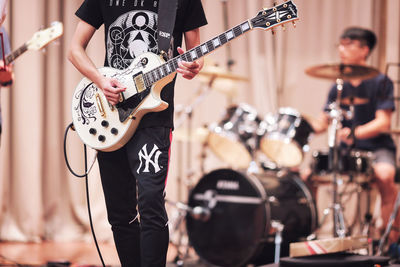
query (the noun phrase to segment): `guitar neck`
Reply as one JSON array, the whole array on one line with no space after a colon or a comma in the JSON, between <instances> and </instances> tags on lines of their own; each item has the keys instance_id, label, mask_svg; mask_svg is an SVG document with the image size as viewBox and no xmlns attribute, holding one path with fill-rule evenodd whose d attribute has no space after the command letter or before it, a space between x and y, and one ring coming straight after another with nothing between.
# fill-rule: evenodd
<instances>
[{"instance_id":1,"label":"guitar neck","mask_svg":"<svg viewBox=\"0 0 400 267\"><path fill-rule=\"evenodd\" d=\"M212 52L218 48L222 46L252 29L250 21L246 21L213 38L206 42L201 44L170 60L156 68L144 74L144 80L146 87L148 87L165 77L175 72L178 67L178 62L183 61L192 62Z\"/></svg>"},{"instance_id":2,"label":"guitar neck","mask_svg":"<svg viewBox=\"0 0 400 267\"><path fill-rule=\"evenodd\" d=\"M20 47L6 56L5 61L5 65L7 65L14 61L14 60L28 50L28 47L26 43Z\"/></svg>"}]
</instances>

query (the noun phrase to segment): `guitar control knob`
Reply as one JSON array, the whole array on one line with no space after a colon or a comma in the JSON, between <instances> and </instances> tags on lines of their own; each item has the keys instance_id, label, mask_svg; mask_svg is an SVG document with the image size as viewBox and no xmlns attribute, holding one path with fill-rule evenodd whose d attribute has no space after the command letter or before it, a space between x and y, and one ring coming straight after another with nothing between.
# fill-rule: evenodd
<instances>
[{"instance_id":1,"label":"guitar control knob","mask_svg":"<svg viewBox=\"0 0 400 267\"><path fill-rule=\"evenodd\" d=\"M98 135L98 139L100 142L104 142L106 139L106 137L104 135L100 135L99 137Z\"/></svg>"},{"instance_id":2,"label":"guitar control knob","mask_svg":"<svg viewBox=\"0 0 400 267\"><path fill-rule=\"evenodd\" d=\"M90 134L95 135L96 135L97 132L95 128L90 128L89 131Z\"/></svg>"},{"instance_id":3,"label":"guitar control knob","mask_svg":"<svg viewBox=\"0 0 400 267\"><path fill-rule=\"evenodd\" d=\"M108 127L109 126L109 122L105 120L104 119L101 123L102 126L104 127Z\"/></svg>"},{"instance_id":4,"label":"guitar control knob","mask_svg":"<svg viewBox=\"0 0 400 267\"><path fill-rule=\"evenodd\" d=\"M118 129L114 128L113 129L112 127L111 132L113 135L117 135L118 133Z\"/></svg>"}]
</instances>

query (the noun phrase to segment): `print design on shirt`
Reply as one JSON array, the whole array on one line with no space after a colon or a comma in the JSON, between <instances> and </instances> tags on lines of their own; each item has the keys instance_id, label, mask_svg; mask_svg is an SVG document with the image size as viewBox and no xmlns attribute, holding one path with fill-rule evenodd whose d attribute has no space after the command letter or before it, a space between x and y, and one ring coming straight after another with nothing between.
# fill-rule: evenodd
<instances>
[{"instance_id":1,"label":"print design on shirt","mask_svg":"<svg viewBox=\"0 0 400 267\"><path fill-rule=\"evenodd\" d=\"M157 13L149 11L133 11L124 14L117 18L115 22L110 25L107 36L107 58L109 66L114 68L121 69L127 68L136 57L146 52L150 52L158 54L157 37L157 21L158 16Z\"/></svg>"}]
</instances>

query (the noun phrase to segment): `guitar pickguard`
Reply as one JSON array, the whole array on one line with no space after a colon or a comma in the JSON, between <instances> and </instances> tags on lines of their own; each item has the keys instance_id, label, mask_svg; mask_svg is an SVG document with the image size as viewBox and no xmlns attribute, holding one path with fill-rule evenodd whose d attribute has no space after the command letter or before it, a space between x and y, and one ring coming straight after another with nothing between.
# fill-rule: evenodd
<instances>
[{"instance_id":1,"label":"guitar pickguard","mask_svg":"<svg viewBox=\"0 0 400 267\"><path fill-rule=\"evenodd\" d=\"M141 92L134 95L128 99L123 102L116 105L116 106L118 110L119 118L120 122L123 122L130 117L130 116L139 105L150 92L150 88L147 88Z\"/></svg>"}]
</instances>

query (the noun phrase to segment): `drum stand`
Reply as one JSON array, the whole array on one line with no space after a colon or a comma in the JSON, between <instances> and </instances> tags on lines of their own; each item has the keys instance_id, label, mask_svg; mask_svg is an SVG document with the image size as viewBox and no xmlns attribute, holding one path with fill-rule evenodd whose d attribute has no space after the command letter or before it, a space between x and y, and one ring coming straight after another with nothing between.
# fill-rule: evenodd
<instances>
[{"instance_id":1,"label":"drum stand","mask_svg":"<svg viewBox=\"0 0 400 267\"><path fill-rule=\"evenodd\" d=\"M329 131L328 132L328 141L329 149L328 162L329 166L328 168L332 170L333 180L333 201L332 206L324 211L324 216L322 222L324 221L330 210L332 210L333 220L333 237L345 237L347 232L344 219L343 210L342 206L339 199L338 189L339 159L339 153L337 145L337 130L339 129L340 123L342 117L342 113L340 109L340 104L343 87L343 79L336 79L337 97L336 102L332 105L333 107L330 112L330 116L332 119Z\"/></svg>"},{"instance_id":2,"label":"drum stand","mask_svg":"<svg viewBox=\"0 0 400 267\"><path fill-rule=\"evenodd\" d=\"M167 200L165 201L176 208L177 208L177 214L173 221L171 231L174 233L178 233L178 240L176 244L174 244L177 250L177 254L174 259L174 263L178 266L183 266L184 259L188 256L189 252L189 248L188 244L182 244L182 239L184 235L184 230L181 228L183 227L182 223L184 220L189 209L190 208L186 205L180 202L174 202Z\"/></svg>"},{"instance_id":3,"label":"drum stand","mask_svg":"<svg viewBox=\"0 0 400 267\"><path fill-rule=\"evenodd\" d=\"M271 227L276 230L274 241L275 243L275 250L274 259L274 263L279 263L280 259L280 252L282 240L282 233L284 229L284 225L279 221L277 221L273 220L271 223Z\"/></svg>"}]
</instances>

